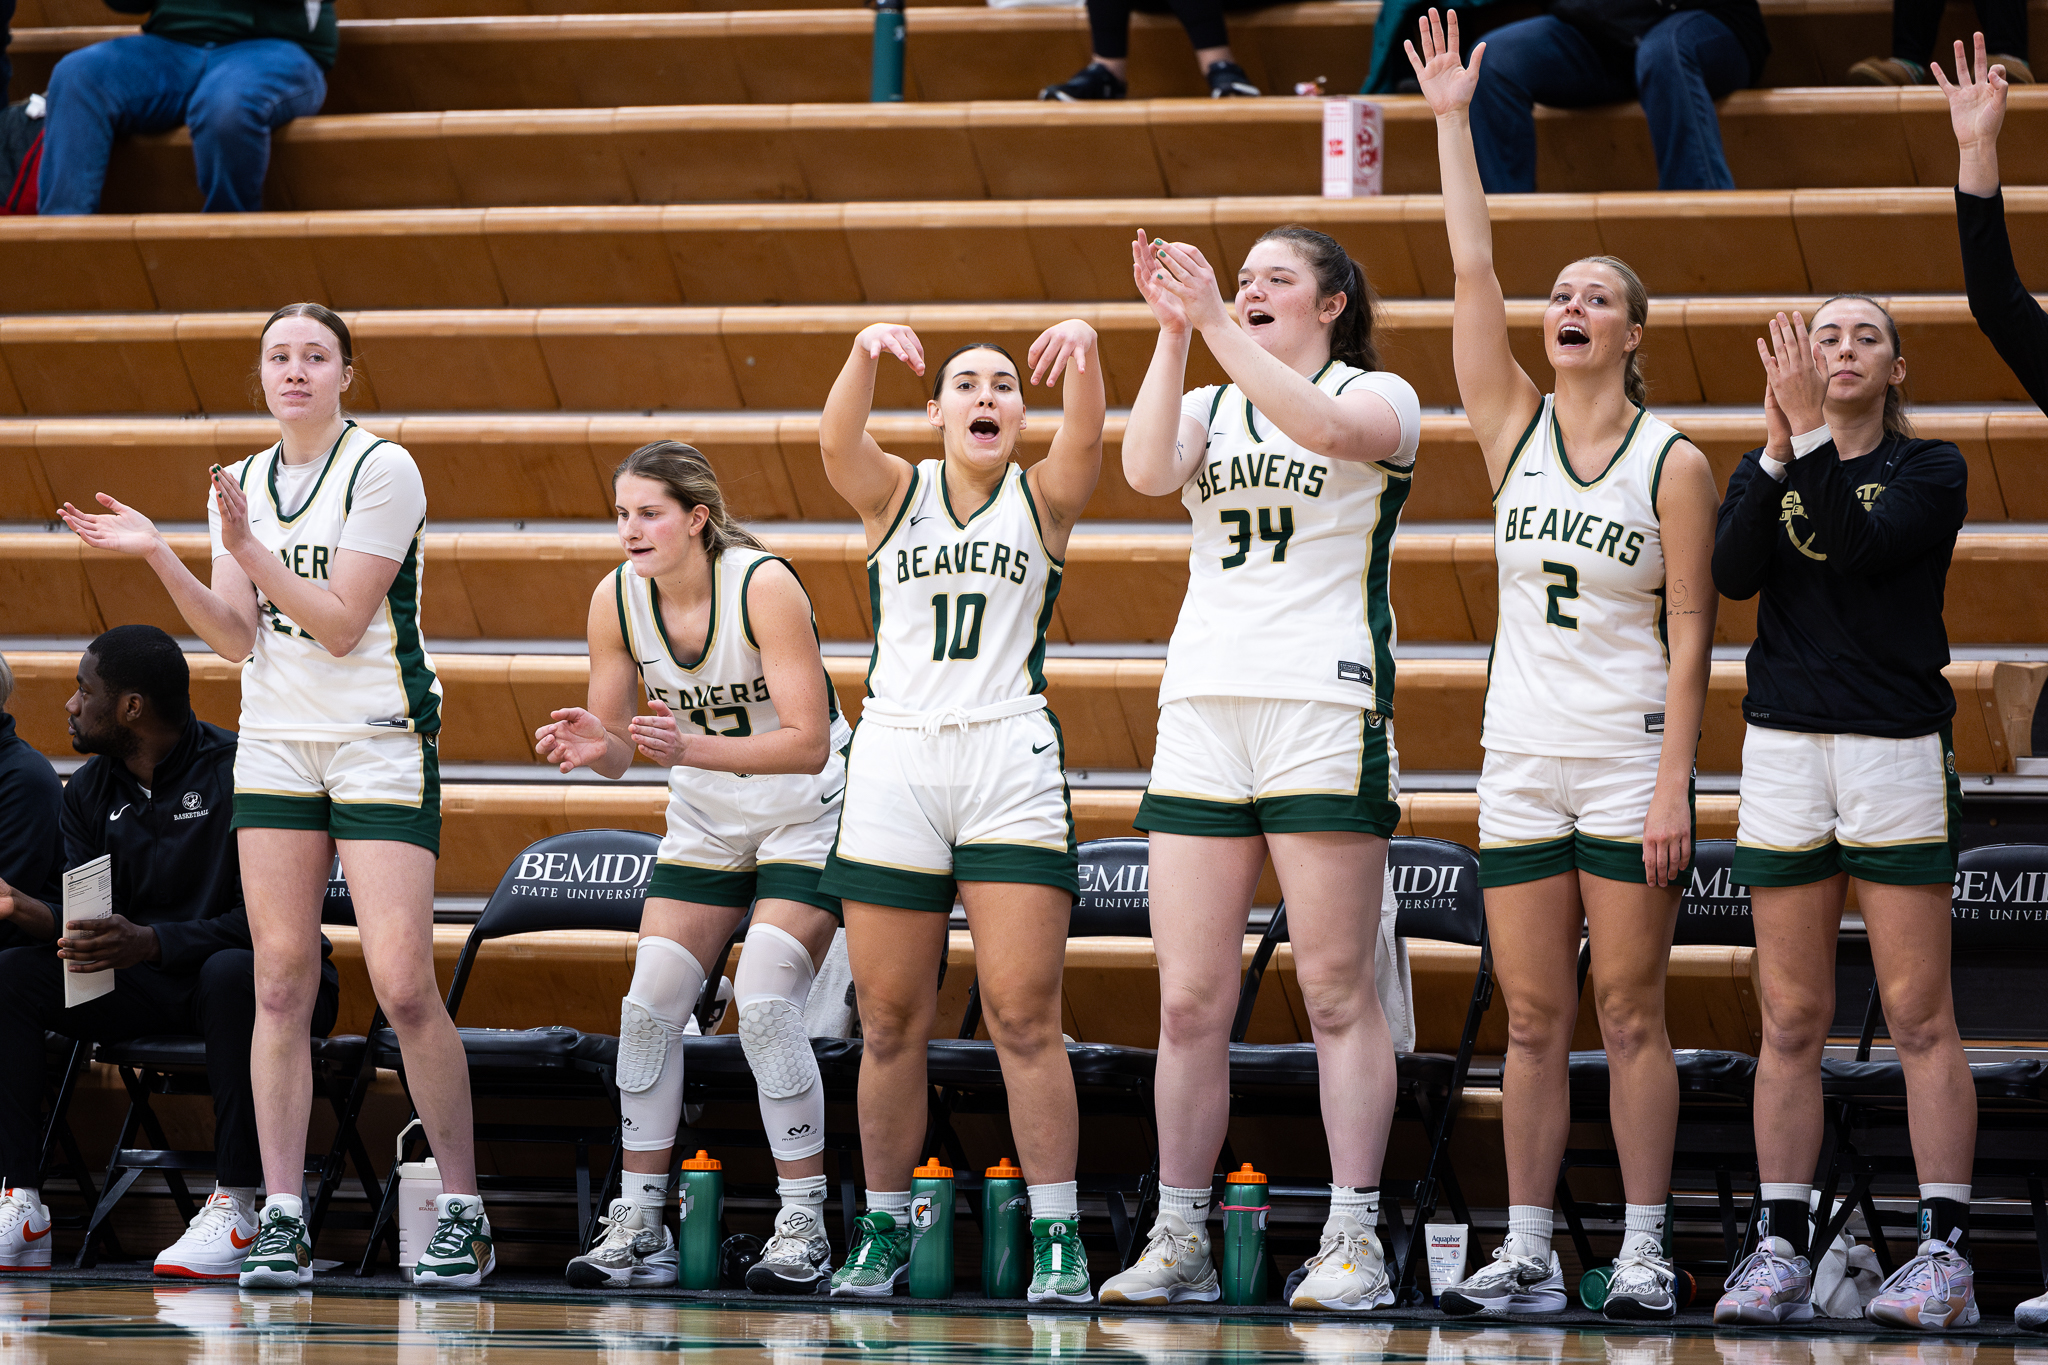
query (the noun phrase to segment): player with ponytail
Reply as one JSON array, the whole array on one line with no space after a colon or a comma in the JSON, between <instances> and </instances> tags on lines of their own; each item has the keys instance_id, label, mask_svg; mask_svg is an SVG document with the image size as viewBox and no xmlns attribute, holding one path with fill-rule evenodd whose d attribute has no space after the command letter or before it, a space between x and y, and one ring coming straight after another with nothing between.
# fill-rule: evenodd
<instances>
[{"instance_id":1,"label":"player with ponytail","mask_svg":"<svg viewBox=\"0 0 2048 1365\"><path fill-rule=\"evenodd\" d=\"M1207 1230L1211 1184L1229 1116L1228 1042L1249 908L1269 854L1285 893L1296 963L1321 1064L1323 1115L1335 1183L1320 1248L1290 1299L1295 1308L1369 1309L1393 1302L1376 1226L1379 1176L1395 1100L1394 1045L1374 986L1387 842L1399 819L1393 722L1395 632L1388 590L1391 544L1420 443L1420 406L1411 385L1377 367L1371 291L1362 268L1329 235L1292 225L1264 234L1237 273L1233 320L1209 265L1194 247L1136 238L1133 277L1161 327L1157 347L1128 424L1122 459L1130 486L1147 495L1179 494L1192 515L1191 581L1167 655L1152 780L1135 823L1150 834L1150 890L1162 998L1157 1080L1161 1209L1140 1262L1104 1285L1103 1302L1166 1303L1219 1297ZM1232 381L1182 394L1188 351L1197 330Z\"/></svg>"}]
</instances>

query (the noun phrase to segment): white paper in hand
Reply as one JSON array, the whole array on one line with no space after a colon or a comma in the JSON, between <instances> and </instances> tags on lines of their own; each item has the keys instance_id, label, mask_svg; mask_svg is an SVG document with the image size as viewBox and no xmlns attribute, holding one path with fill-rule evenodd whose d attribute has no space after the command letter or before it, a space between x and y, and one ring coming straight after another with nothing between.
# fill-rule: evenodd
<instances>
[{"instance_id":1,"label":"white paper in hand","mask_svg":"<svg viewBox=\"0 0 2048 1365\"><path fill-rule=\"evenodd\" d=\"M64 873L62 920L66 923L76 920L106 917L112 915L110 855L103 855ZM74 1008L111 992L115 986L115 973L111 970L78 974L67 969L63 974L66 1008Z\"/></svg>"}]
</instances>

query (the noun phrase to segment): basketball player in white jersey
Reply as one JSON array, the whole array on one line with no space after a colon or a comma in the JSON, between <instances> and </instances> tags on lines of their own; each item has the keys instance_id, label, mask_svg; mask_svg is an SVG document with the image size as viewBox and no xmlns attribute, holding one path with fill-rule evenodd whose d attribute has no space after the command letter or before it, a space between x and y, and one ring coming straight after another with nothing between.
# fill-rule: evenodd
<instances>
[{"instance_id":1,"label":"basketball player in white jersey","mask_svg":"<svg viewBox=\"0 0 2048 1365\"><path fill-rule=\"evenodd\" d=\"M589 707L559 710L536 734L536 750L566 771L584 767L621 778L637 753L670 769L668 828L648 887L631 987L622 1004L618 1076L623 1133L623 1197L611 1206L601 1244L566 1268L570 1283L590 1289L669 1285L677 1280L677 1250L664 1218L684 1090L683 1033L709 973L750 904L754 910L734 984L741 1042L752 1066L782 1202L771 1240L746 1278L756 1292L811 1293L831 1268L823 1223L824 1098L802 1015L811 984L836 931L839 902L817 887L837 824L848 732L823 668L809 598L791 569L729 515L711 466L693 446L661 440L633 452L613 475L617 522L627 561L599 581L589 608Z\"/></svg>"},{"instance_id":2,"label":"basketball player in white jersey","mask_svg":"<svg viewBox=\"0 0 2048 1365\"><path fill-rule=\"evenodd\" d=\"M321 954L319 918L336 852L351 890L370 981L403 1052L407 1083L442 1173L437 1227L414 1271L417 1286L473 1286L494 1268L492 1238L477 1191L466 1056L435 984L431 900L440 829L438 757L441 691L420 625L425 490L411 456L344 418L339 404L353 377L351 340L342 318L317 303L279 308L262 330L259 379L281 439L266 450L213 473L209 510L212 586L198 582L146 516L101 493L107 513L88 515L66 503L61 515L88 545L145 558L193 630L224 659L245 661L233 811L256 963L258 1011L250 1060L267 1190L240 1278L245 1287L294 1288L312 1279L311 1247L301 1201L312 1087L306 1039Z\"/></svg>"},{"instance_id":3,"label":"basketball player in white jersey","mask_svg":"<svg viewBox=\"0 0 2048 1365\"><path fill-rule=\"evenodd\" d=\"M1447 1313L1546 1312L1565 1308L1562 1277L1550 1246L1553 1192L1571 1118L1566 1063L1579 1004L1574 967L1584 925L1610 1077L1610 1112L1626 1196L1626 1232L1603 1312L1614 1320L1669 1319L1677 1310L1672 1267L1662 1247L1678 1101L1676 1072L1665 1026L1664 985L1676 913L1692 850L1691 778L1707 683L1717 599L1710 568L1718 496L1704 455L1647 410L1638 357L1649 300L1633 270L1609 256L1570 263L1553 284L1541 325L1556 392L1546 397L1514 359L1466 112L1485 45L1460 64L1455 12L1445 28L1433 10L1413 63L1438 124L1445 213L1456 277L1453 348L1460 394L1495 492L1499 609L1485 706L1480 804L1481 870L1493 956L1510 1016L1504 1123L1511 1204L1509 1237L1490 1264L1440 1297Z\"/></svg>"},{"instance_id":4,"label":"basketball player in white jersey","mask_svg":"<svg viewBox=\"0 0 2048 1365\"><path fill-rule=\"evenodd\" d=\"M1063 415L1048 455L1027 471L1012 459L1025 423L1024 368L993 343L964 346L935 368L928 418L943 434L944 457L913 464L883 451L866 431L877 367L884 352L924 374L923 347L910 327L880 323L860 333L824 407L820 435L827 476L864 520L876 639L866 699L850 753L843 816L822 889L842 898L865 1038L858 1101L868 1200L855 1245L832 1282L834 1295L889 1295L905 1275L910 1241L910 1185L927 1127L926 1048L936 1013L936 983L956 891L975 937L977 978L1009 1098L1010 1120L1030 1194L1034 1262L1030 1301L1090 1302L1093 1297L1077 1226L1077 1103L1060 1024L1064 948L1078 874L1059 727L1045 704L1042 662L1067 541L1099 478L1105 393L1094 330L1076 319L1046 330L1027 352L1032 383L1062 383Z\"/></svg>"},{"instance_id":5,"label":"basketball player in white jersey","mask_svg":"<svg viewBox=\"0 0 2048 1365\"><path fill-rule=\"evenodd\" d=\"M1160 324L1159 340L1122 444L1126 480L1143 494L1179 493L1193 521L1189 588L1167 653L1152 779L1135 824L1149 833L1154 939L1162 982L1156 1098L1162 1204L1141 1260L1103 1285L1104 1302L1212 1301L1221 1293L1208 1239L1211 1184L1229 1120L1228 1044L1247 920L1263 865L1270 854L1286 900L1291 940L1323 1077L1320 1096L1332 1167L1331 1207L1318 1250L1289 1298L1293 1307L1361 1311L1394 1302L1377 1227L1380 1173L1396 1098L1395 1058L1373 971L1388 837L1398 825L1398 764L1392 733L1395 629L1388 592L1392 539L1409 487L1421 431L1420 403L1408 382L1378 368L1365 272L1333 238L1304 227L1281 227L1262 236L1237 272L1233 321L1208 263L1189 245L1133 242L1134 278ZM1232 382L1182 393L1188 352L1197 330Z\"/></svg>"}]
</instances>

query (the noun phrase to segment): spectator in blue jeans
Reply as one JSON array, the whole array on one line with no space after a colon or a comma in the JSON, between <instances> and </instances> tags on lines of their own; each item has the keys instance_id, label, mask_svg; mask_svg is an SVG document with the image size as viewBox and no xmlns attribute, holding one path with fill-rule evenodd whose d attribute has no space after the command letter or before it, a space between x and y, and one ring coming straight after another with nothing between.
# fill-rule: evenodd
<instances>
[{"instance_id":1,"label":"spectator in blue jeans","mask_svg":"<svg viewBox=\"0 0 2048 1365\"><path fill-rule=\"evenodd\" d=\"M1561 0L1549 14L1507 25L1488 34L1470 114L1479 171L1487 193L1533 192L1537 187L1534 104L1573 109L1640 100L1647 118L1662 190L1734 189L1734 182L1723 152L1714 101L1757 81L1770 50L1757 0L1706 0L1696 5L1666 0Z\"/></svg>"},{"instance_id":2,"label":"spectator in blue jeans","mask_svg":"<svg viewBox=\"0 0 2048 1365\"><path fill-rule=\"evenodd\" d=\"M272 132L298 116L315 114L325 99L325 74L338 50L333 0L160 0L106 0L111 9L127 13L151 12L142 33L89 46L63 57L51 75L38 209L44 216L90 214L98 209L114 137L189 126L205 212L260 210Z\"/></svg>"}]
</instances>

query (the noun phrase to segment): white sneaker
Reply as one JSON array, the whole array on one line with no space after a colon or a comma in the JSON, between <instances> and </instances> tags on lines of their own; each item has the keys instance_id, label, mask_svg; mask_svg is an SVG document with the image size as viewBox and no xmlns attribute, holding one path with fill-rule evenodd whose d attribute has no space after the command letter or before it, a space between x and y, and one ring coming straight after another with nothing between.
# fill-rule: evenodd
<instances>
[{"instance_id":1,"label":"white sneaker","mask_svg":"<svg viewBox=\"0 0 2048 1365\"><path fill-rule=\"evenodd\" d=\"M1456 1317L1483 1314L1530 1314L1562 1312L1567 1306L1559 1260L1554 1250L1547 1260L1511 1255L1505 1245L1495 1251L1492 1262L1441 1294L1439 1304L1445 1314Z\"/></svg>"},{"instance_id":2,"label":"white sneaker","mask_svg":"<svg viewBox=\"0 0 2048 1365\"><path fill-rule=\"evenodd\" d=\"M1335 1213L1326 1224L1318 1251L1304 1267L1306 1272L1289 1299L1291 1308L1358 1311L1391 1305L1395 1299L1385 1267L1384 1253L1375 1234L1348 1214Z\"/></svg>"},{"instance_id":3,"label":"white sneaker","mask_svg":"<svg viewBox=\"0 0 2048 1365\"><path fill-rule=\"evenodd\" d=\"M1163 1209L1155 1220L1147 1247L1136 1264L1103 1283L1098 1302L1161 1305L1184 1301L1215 1302L1220 1296L1220 1281L1211 1263L1209 1239L1205 1230L1194 1230L1180 1215Z\"/></svg>"},{"instance_id":4,"label":"white sneaker","mask_svg":"<svg viewBox=\"0 0 2048 1365\"><path fill-rule=\"evenodd\" d=\"M757 1294L811 1294L829 1277L832 1267L830 1246L817 1209L807 1205L783 1205L775 1220L773 1232L759 1260L746 1271L746 1288Z\"/></svg>"},{"instance_id":5,"label":"white sneaker","mask_svg":"<svg viewBox=\"0 0 2048 1365\"><path fill-rule=\"evenodd\" d=\"M196 1279L236 1279L257 1233L255 1209L224 1190L216 1189L176 1242L158 1255L153 1268L156 1275Z\"/></svg>"},{"instance_id":6,"label":"white sneaker","mask_svg":"<svg viewBox=\"0 0 2048 1365\"><path fill-rule=\"evenodd\" d=\"M600 1222L606 1232L595 1248L569 1261L565 1274L569 1284L581 1288L663 1287L678 1283L678 1250L665 1222L647 1220L644 1209L627 1198L615 1199Z\"/></svg>"},{"instance_id":7,"label":"white sneaker","mask_svg":"<svg viewBox=\"0 0 2048 1365\"><path fill-rule=\"evenodd\" d=\"M51 1220L49 1212L33 1192L17 1187L8 1187L0 1191L0 1269L48 1269L51 1264Z\"/></svg>"},{"instance_id":8,"label":"white sneaker","mask_svg":"<svg viewBox=\"0 0 2048 1365\"><path fill-rule=\"evenodd\" d=\"M2015 1322L2020 1329L2037 1332L2048 1332L2048 1292L2020 1303L2015 1310Z\"/></svg>"},{"instance_id":9,"label":"white sneaker","mask_svg":"<svg viewBox=\"0 0 2048 1365\"><path fill-rule=\"evenodd\" d=\"M1671 1262L1653 1253L1624 1254L1616 1259L1602 1311L1609 1321L1663 1321L1675 1318L1678 1308L1675 1291L1676 1272Z\"/></svg>"}]
</instances>

